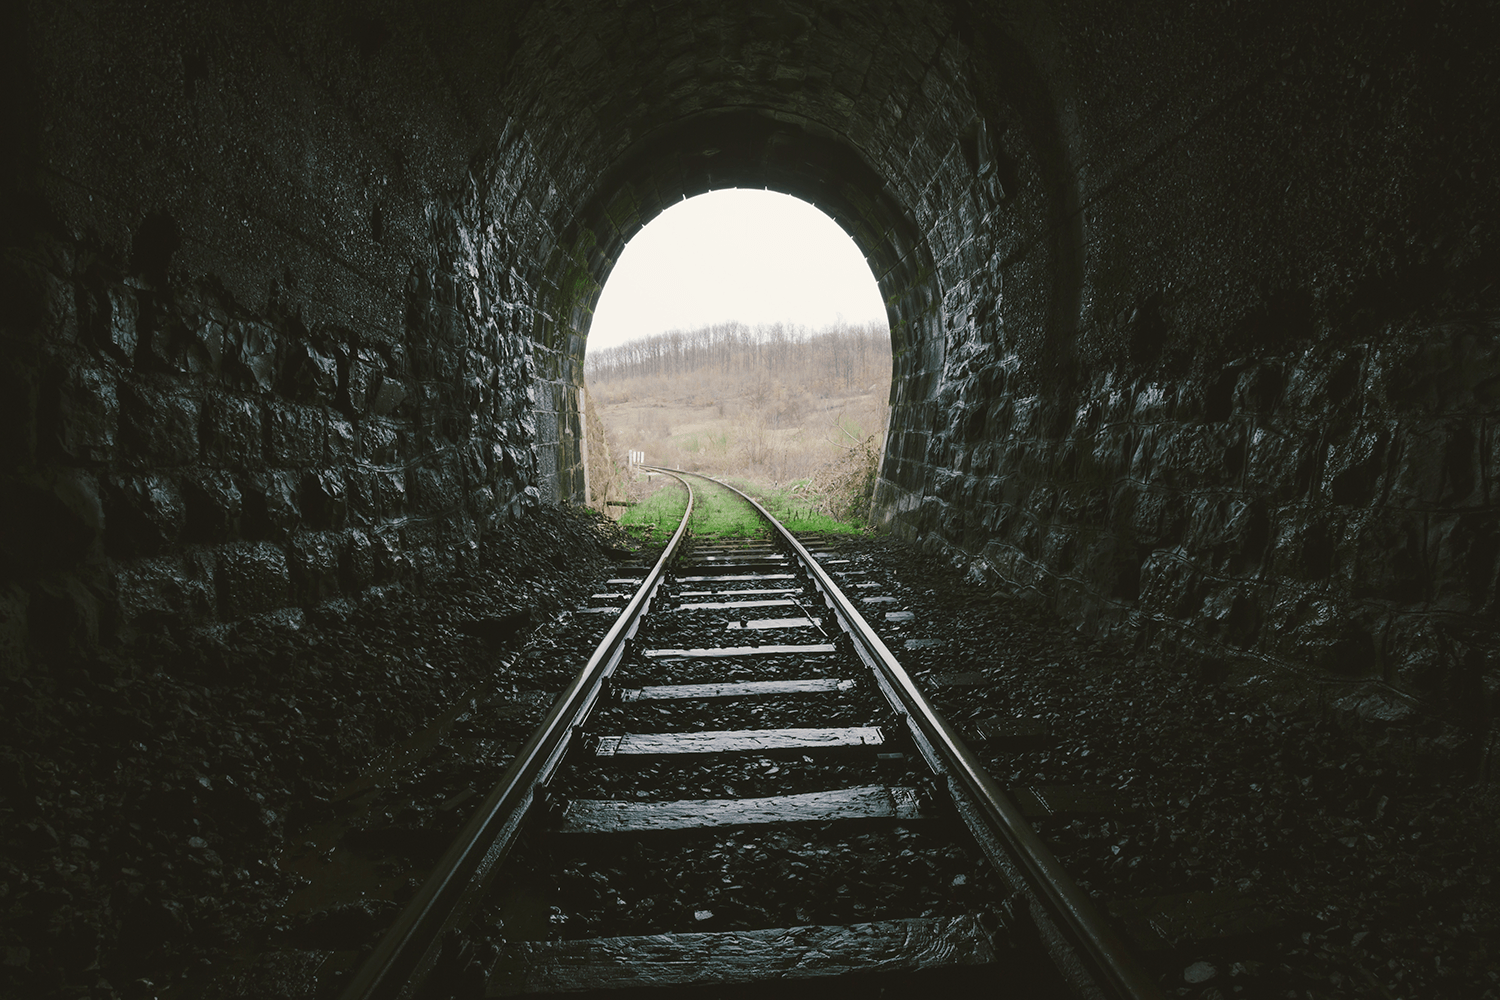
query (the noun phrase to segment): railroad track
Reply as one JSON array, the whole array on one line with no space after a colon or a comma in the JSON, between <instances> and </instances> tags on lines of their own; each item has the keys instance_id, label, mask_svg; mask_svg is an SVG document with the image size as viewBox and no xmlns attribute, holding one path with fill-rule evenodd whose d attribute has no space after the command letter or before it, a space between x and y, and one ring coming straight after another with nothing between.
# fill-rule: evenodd
<instances>
[{"instance_id":1,"label":"railroad track","mask_svg":"<svg viewBox=\"0 0 1500 1000\"><path fill-rule=\"evenodd\" d=\"M1154 997L1161 995L1003 792L925 698L858 611L880 600L855 567L814 541L805 546L750 500L767 525L764 539L712 542L689 538L694 489L725 503L727 486L670 471L691 490L687 512L654 566L619 571L586 611L614 619L593 652L374 949L347 975L340 998L537 995L670 988L706 996L762 996L768 987L804 996L858 983L891 997L942 988L964 995Z\"/></svg>"}]
</instances>

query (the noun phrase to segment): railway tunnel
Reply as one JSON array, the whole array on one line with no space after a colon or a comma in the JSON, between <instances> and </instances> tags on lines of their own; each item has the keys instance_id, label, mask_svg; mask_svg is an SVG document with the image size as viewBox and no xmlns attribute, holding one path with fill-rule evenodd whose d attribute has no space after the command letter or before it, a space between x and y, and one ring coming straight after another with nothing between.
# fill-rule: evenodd
<instances>
[{"instance_id":1,"label":"railway tunnel","mask_svg":"<svg viewBox=\"0 0 1500 1000\"><path fill-rule=\"evenodd\" d=\"M887 303L896 361L875 520L1051 607L1082 630L1123 634L1242 673L1374 681L1413 697L1473 708L1494 688L1497 549L1494 106L1493 10L1326 3L1292 15L1254 4L951 3L602 4L270 5L255 14L146 4L18 5L8 17L5 417L7 527L3 644L12 676L40 649L85 645L160 616L210 622L455 572L487 530L533 505L585 499L578 404L591 307L622 245L663 206L715 187L761 186L803 197L837 219L864 251Z\"/></svg>"},{"instance_id":2,"label":"railway tunnel","mask_svg":"<svg viewBox=\"0 0 1500 1000\"><path fill-rule=\"evenodd\" d=\"M3 835L13 858L178 859L145 896L71 869L14 896L78 983L93 980L88 933L161 966L163 942L186 933L181 898L204 927L213 893L258 899L289 800L326 804L327 787L298 781L322 752L352 767L404 718L445 704L430 647L356 664L342 680L289 638L228 656L220 639L246 623L290 621L463 580L519 529L545 544L554 508L587 499L583 362L593 304L624 244L667 205L714 188L765 187L803 198L834 217L864 252L887 305L894 354L890 419L872 515L877 526L963 568L975 587L1036 602L1069 627L1270 703L1384 718L1443 717L1492 758L1500 674L1500 381L1496 6L1322 2L1291 11L1256 0L1052 3L1042 0L408 2L218 5L80 0L4 7L3 252L0 270L0 676L16 745L0 744L0 795L20 810ZM227 860L222 884L175 893L209 841ZM69 798L73 768L93 768L91 798ZM4 974L22 975L26 948L6 945ZM119 775L165 762L135 793ZM554 564L530 558L510 576L547 576ZM62 988L39 956L24 973Z\"/></svg>"}]
</instances>

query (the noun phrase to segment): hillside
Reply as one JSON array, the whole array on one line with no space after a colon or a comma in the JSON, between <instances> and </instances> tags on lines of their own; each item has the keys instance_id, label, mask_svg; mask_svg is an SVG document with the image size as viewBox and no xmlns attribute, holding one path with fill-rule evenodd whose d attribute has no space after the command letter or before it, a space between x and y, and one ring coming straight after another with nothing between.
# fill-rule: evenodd
<instances>
[{"instance_id":1,"label":"hillside","mask_svg":"<svg viewBox=\"0 0 1500 1000\"><path fill-rule=\"evenodd\" d=\"M724 324L690 331L675 331L589 353L585 365L589 401L602 423L609 454L619 466L630 450L643 451L648 462L777 485L812 478L824 486L832 477L877 462L885 431L891 370L890 336L884 324L832 327L817 331L779 326ZM600 469L597 455L590 470L594 494L606 492L619 471Z\"/></svg>"}]
</instances>

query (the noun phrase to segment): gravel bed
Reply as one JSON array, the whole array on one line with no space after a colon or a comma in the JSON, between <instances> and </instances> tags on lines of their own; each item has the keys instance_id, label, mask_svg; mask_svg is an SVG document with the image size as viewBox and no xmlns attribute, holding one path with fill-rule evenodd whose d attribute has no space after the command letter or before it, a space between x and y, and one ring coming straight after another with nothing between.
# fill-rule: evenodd
<instances>
[{"instance_id":1,"label":"gravel bed","mask_svg":"<svg viewBox=\"0 0 1500 1000\"><path fill-rule=\"evenodd\" d=\"M567 611L611 572L596 522L547 508L489 538L477 564L446 582L411 581L308 610L287 612L204 631L164 621L87 660L51 662L0 692L0 996L36 998L277 995L295 984L225 985L218 976L233 956L255 953L283 929L310 923L286 903L308 887L293 854L334 821L420 856L431 848L392 834L436 815L452 827L463 813L439 809L458 783L489 781L535 722L517 716L481 743L458 726L422 766L405 768L405 800L368 793L340 796L373 759L407 736L450 716L467 693L479 703L508 702L524 689L558 690L596 626ZM325 939L361 938L387 906L373 905L342 912L345 931ZM370 875L392 893L410 881L402 872ZM302 952L302 966L315 969L327 952ZM571 563L556 559L557 541L577 558ZM474 634L473 623L496 622L501 626Z\"/></svg>"},{"instance_id":2,"label":"gravel bed","mask_svg":"<svg viewBox=\"0 0 1500 1000\"><path fill-rule=\"evenodd\" d=\"M202 633L164 623L90 662L57 663L0 691L0 913L0 996L35 997L235 997L328 995L339 984L329 970L367 948L611 623L609 616L575 612L610 579L642 572L607 562L593 526L545 511L489 545L483 564L449 580ZM1269 930L1147 954L1169 994L1198 997L1500 997L1500 908L1496 904L1497 794L1474 770L1481 734L1465 733L1431 715L1378 726L1332 710L1274 709L1252 692L1187 663L1162 662L1080 636L1023 602L967 584L961 573L912 549L873 539L837 542L856 562L838 577L852 593L898 599L865 606L867 618L960 729L994 717L1039 717L1051 731L1049 745L1021 752L978 746L996 779L1014 788L1083 782L1123 790L1126 800L1114 815L1038 821L1064 862L1102 905L1188 892L1236 892L1276 918ZM517 872L558 869L525 903L498 898L447 958L435 991L475 987L503 934L573 935L626 926L622 908L681 930L710 921L792 921L814 901L840 919L866 919L881 892L911 913L990 899L985 865L966 847L951 855L916 849L930 829L821 830L821 869L769 832L649 841L622 853L525 842ZM920 783L923 767L912 757L878 762L766 760L567 769L558 796L738 797L812 791L870 782ZM781 655L741 662L628 659L620 677L630 685L827 676L824 657ZM869 685L828 696L829 719L868 721ZM695 709L665 717L640 704L600 708L608 721L658 718L691 729ZM690 859L673 885L650 881L673 853ZM579 569L554 563L549 535L586 558ZM735 718L778 726L790 716L751 705ZM520 626L474 629L525 609ZM939 685L953 674L983 675L980 685ZM704 640L723 641L722 618L705 622ZM777 584L683 584L692 591ZM771 885L766 903L736 887ZM819 873L786 881L796 861Z\"/></svg>"},{"instance_id":3,"label":"gravel bed","mask_svg":"<svg viewBox=\"0 0 1500 1000\"><path fill-rule=\"evenodd\" d=\"M820 678L835 672L836 657L823 654L766 654L747 659L707 658L696 659L666 657L628 660L617 670L620 686L627 688L661 684L681 684L734 682L758 680L794 680ZM846 677L854 677L846 667L842 672Z\"/></svg>"},{"instance_id":4,"label":"gravel bed","mask_svg":"<svg viewBox=\"0 0 1500 1000\"><path fill-rule=\"evenodd\" d=\"M966 848L960 829L890 827L860 831L843 826L799 824L739 831L621 837L537 838L518 851L508 895L496 905L494 920L504 922L509 939L550 939L778 927L990 912L998 919L1009 891L976 850ZM545 923L534 918L543 906L548 917Z\"/></svg>"},{"instance_id":5,"label":"gravel bed","mask_svg":"<svg viewBox=\"0 0 1500 1000\"><path fill-rule=\"evenodd\" d=\"M977 750L996 780L1013 787L1081 783L1122 790L1122 808L1116 815L1038 821L1039 828L1087 892L1122 918L1133 912L1121 902L1195 892L1229 894L1274 917L1274 926L1143 954L1169 994L1215 1000L1231 997L1500 997L1500 903L1494 859L1500 851L1500 788L1483 774L1482 749L1495 735L1465 731L1435 713L1384 723L1360 717L1349 700L1269 702L1265 686L1219 678L1195 662L1165 662L1124 646L1091 641L1023 602L970 585L958 570L909 546L872 541L844 543L868 574L847 579L881 581L878 593L899 598L865 615L944 714L962 729L993 717L1042 719L1051 735L1045 750ZM942 686L943 677L983 674L981 685ZM886 622L884 611L913 611L909 622Z\"/></svg>"}]
</instances>

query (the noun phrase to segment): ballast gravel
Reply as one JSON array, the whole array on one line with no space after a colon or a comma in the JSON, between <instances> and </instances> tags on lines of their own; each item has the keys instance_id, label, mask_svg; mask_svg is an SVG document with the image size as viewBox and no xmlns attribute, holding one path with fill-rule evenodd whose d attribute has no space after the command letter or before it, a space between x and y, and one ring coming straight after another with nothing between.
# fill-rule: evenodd
<instances>
[{"instance_id":1,"label":"ballast gravel","mask_svg":"<svg viewBox=\"0 0 1500 1000\"><path fill-rule=\"evenodd\" d=\"M481 567L440 582L406 581L368 597L203 632L162 623L92 662L63 663L9 684L0 706L0 995L73 998L323 996L338 988L337 970L370 946L601 636L611 616L580 611L627 572L607 559L594 524L545 511L493 543ZM1047 738L1027 749L975 743L1004 787L1102 786L1124 800L1112 813L1038 819L1038 827L1089 894L1131 934L1155 923L1170 933L1141 955L1169 995L1219 1000L1230 997L1500 997L1497 790L1479 766L1487 734L1462 733L1434 714L1383 724L1305 705L1272 709L1241 682L1118 644L1093 641L1017 598L969 583L961 571L919 549L879 539L839 540L842 578L858 596L896 598L864 605L867 618L961 731L997 719L1040 720ZM868 919L904 905L982 908L1002 892L964 848L925 849L920 832L871 831L825 835L817 865L773 830L638 851L686 853L679 884L650 886L626 859L560 858L551 891L498 899L491 908L509 919L454 944L452 986L473 989L506 933L540 938L622 931L638 916L663 929L710 929L813 916L804 900L838 899L840 919ZM581 769L564 793L652 793L666 774L685 798L766 795L837 784L840 765L758 760L687 769L663 764L629 779ZM819 675L805 658L771 659L771 674L699 661L672 672L673 683ZM1239 916L1196 928L1152 904L1190 898L1232 901ZM759 902L741 886L796 881L800 863L817 876ZM920 779L921 768L909 759L880 762L878 780ZM771 707L737 709L736 723L776 725L791 716ZM867 691L834 698L838 720L862 714ZM547 537L564 537L581 562L556 561ZM620 706L621 723L651 720L654 706ZM703 642L723 639L723 615L703 622ZM922 902L916 883L942 886L939 902ZM703 721L691 711L658 718L685 727ZM350 858L383 858L355 873Z\"/></svg>"}]
</instances>

